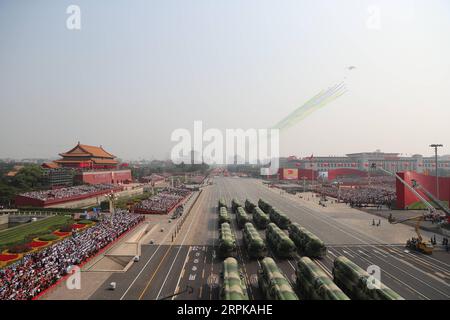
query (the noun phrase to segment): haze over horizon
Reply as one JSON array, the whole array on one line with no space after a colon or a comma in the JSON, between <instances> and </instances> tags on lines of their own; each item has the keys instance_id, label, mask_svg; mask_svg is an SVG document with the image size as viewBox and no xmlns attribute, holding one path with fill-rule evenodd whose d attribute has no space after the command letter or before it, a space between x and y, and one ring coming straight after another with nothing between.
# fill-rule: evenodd
<instances>
[{"instance_id":1,"label":"haze over horizon","mask_svg":"<svg viewBox=\"0 0 450 320\"><path fill-rule=\"evenodd\" d=\"M348 1L340 3L322 0L309 2L256 0L246 1L134 1L132 7L125 1L85 1L59 1L57 5L50 1L0 1L0 37L2 41L0 53L0 117L3 121L0 127L0 158L54 158L78 143L100 145L122 159L167 159L173 144L170 140L171 132L178 128L193 129L194 120L202 120L205 128L266 128L272 126L319 92L343 81L348 92L281 133L281 155L324 156L377 150L407 154L433 155L430 143L442 143L439 154L449 154L450 85L450 2L444 0L422 1ZM81 30L68 30L66 7L76 3L81 9ZM373 17L372 7L379 9L379 27L369 27Z\"/></svg>"}]
</instances>

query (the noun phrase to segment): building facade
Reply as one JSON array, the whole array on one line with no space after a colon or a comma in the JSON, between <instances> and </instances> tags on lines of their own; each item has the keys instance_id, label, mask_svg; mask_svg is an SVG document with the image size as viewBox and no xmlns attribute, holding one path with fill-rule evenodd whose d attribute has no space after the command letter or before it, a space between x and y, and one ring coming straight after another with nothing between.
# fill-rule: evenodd
<instances>
[{"instance_id":1,"label":"building facade","mask_svg":"<svg viewBox=\"0 0 450 320\"><path fill-rule=\"evenodd\" d=\"M294 157L280 158L280 168L293 169L313 170L319 173L324 172L333 174L340 171L343 174L358 174L358 172L368 172L372 163L375 163L377 167L380 167L388 171L393 172L412 171L426 175L434 175L436 166L434 157L426 157L417 154L410 157L406 157L402 156L398 153L385 153L378 150L373 152L352 153L342 157L338 157L330 156L326 157L320 156L317 157L313 156L301 159ZM445 156L438 158L438 169L440 174L445 175L450 175L450 158Z\"/></svg>"},{"instance_id":2,"label":"building facade","mask_svg":"<svg viewBox=\"0 0 450 320\"><path fill-rule=\"evenodd\" d=\"M104 150L102 146L98 147L79 143L67 152L59 154L62 158L52 162L45 163L41 166L46 170L50 170L48 180L63 180L65 179L62 173L56 171L53 174L53 170L71 170L74 172L72 181L76 183L97 184L126 184L132 182L132 177L131 170L120 168L119 163L114 155Z\"/></svg>"}]
</instances>

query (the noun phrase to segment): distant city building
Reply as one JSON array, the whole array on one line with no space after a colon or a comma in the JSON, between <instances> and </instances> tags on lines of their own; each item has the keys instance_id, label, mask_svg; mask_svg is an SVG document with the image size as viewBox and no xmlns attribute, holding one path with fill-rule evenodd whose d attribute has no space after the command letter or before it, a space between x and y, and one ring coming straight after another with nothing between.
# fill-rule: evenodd
<instances>
[{"instance_id":1,"label":"distant city building","mask_svg":"<svg viewBox=\"0 0 450 320\"><path fill-rule=\"evenodd\" d=\"M434 174L435 166L435 161L434 157L424 157L418 154L410 157L403 157L398 153L385 153L378 150L374 152L351 153L343 157L327 156L329 157L317 156L307 157L302 159L298 159L294 157L280 158L280 167L285 168L293 168L310 169L318 171L327 171L331 169L355 169L364 171L368 171L371 163L376 163L377 167L381 167L391 172L406 171L414 171L425 174ZM440 157L438 160L438 168L444 170L450 170L450 159L447 157Z\"/></svg>"},{"instance_id":2,"label":"distant city building","mask_svg":"<svg viewBox=\"0 0 450 320\"><path fill-rule=\"evenodd\" d=\"M12 177L16 176L19 171L23 168L25 167L22 165L15 165L12 170L11 170L4 175L7 177Z\"/></svg>"},{"instance_id":3,"label":"distant city building","mask_svg":"<svg viewBox=\"0 0 450 320\"><path fill-rule=\"evenodd\" d=\"M300 159L293 156L280 158L279 167L280 167L279 176L280 179L291 180L302 179L302 175L306 178L317 177L318 175L328 177L328 180L332 180L341 175L349 175L362 176L367 174L372 163L379 167L391 172L395 172L412 171L426 175L434 175L436 166L434 157L427 157L417 154L410 157L402 156L398 153L385 153L378 150L373 152L364 152L347 154L346 156L311 156ZM438 158L438 169L440 174L447 175L450 173L450 158L447 156Z\"/></svg>"}]
</instances>

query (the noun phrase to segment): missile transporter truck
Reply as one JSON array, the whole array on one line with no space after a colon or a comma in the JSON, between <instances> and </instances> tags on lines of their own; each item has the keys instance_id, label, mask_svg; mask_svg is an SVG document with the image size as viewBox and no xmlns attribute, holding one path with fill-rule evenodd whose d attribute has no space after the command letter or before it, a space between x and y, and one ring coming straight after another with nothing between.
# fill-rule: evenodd
<instances>
[{"instance_id":1,"label":"missile transporter truck","mask_svg":"<svg viewBox=\"0 0 450 320\"><path fill-rule=\"evenodd\" d=\"M248 212L253 212L253 211L256 206L253 202L248 199L246 199L245 204L245 210Z\"/></svg>"},{"instance_id":2,"label":"missile transporter truck","mask_svg":"<svg viewBox=\"0 0 450 320\"><path fill-rule=\"evenodd\" d=\"M223 207L227 208L227 206L226 202L224 198L220 198L218 201L218 211L220 211L220 208Z\"/></svg>"},{"instance_id":3,"label":"missile transporter truck","mask_svg":"<svg viewBox=\"0 0 450 320\"><path fill-rule=\"evenodd\" d=\"M221 207L219 213L219 226L226 222L226 223L230 223L231 221L231 220L230 216L226 207Z\"/></svg>"},{"instance_id":4,"label":"missile transporter truck","mask_svg":"<svg viewBox=\"0 0 450 320\"><path fill-rule=\"evenodd\" d=\"M267 214L269 214L272 208L272 206L268 203L265 201L261 199L259 199L258 204L259 208L265 212Z\"/></svg>"},{"instance_id":5,"label":"missile transporter truck","mask_svg":"<svg viewBox=\"0 0 450 320\"><path fill-rule=\"evenodd\" d=\"M291 223L290 219L280 210L274 207L271 208L269 216L271 221L275 223L279 228L284 229L288 229L288 228Z\"/></svg>"},{"instance_id":6,"label":"missile transporter truck","mask_svg":"<svg viewBox=\"0 0 450 320\"><path fill-rule=\"evenodd\" d=\"M327 249L323 241L313 234L306 229L302 227L297 223L293 223L288 227L289 232L289 236L293 241L303 256L307 256L311 258L321 258L326 256Z\"/></svg>"},{"instance_id":7,"label":"missile transporter truck","mask_svg":"<svg viewBox=\"0 0 450 320\"><path fill-rule=\"evenodd\" d=\"M232 201L232 212L235 213L237 212L238 207L242 207L241 203L235 198L233 198Z\"/></svg>"},{"instance_id":8,"label":"missile transporter truck","mask_svg":"<svg viewBox=\"0 0 450 320\"><path fill-rule=\"evenodd\" d=\"M296 249L294 242L290 239L286 233L273 223L269 223L266 230L266 239L269 245L273 251L278 257L283 258L290 258L295 255Z\"/></svg>"},{"instance_id":9,"label":"missile transporter truck","mask_svg":"<svg viewBox=\"0 0 450 320\"><path fill-rule=\"evenodd\" d=\"M223 264L222 281L222 285L220 295L222 300L249 300L246 286L240 271L238 263L235 258L229 257L224 260Z\"/></svg>"},{"instance_id":10,"label":"missile transporter truck","mask_svg":"<svg viewBox=\"0 0 450 320\"><path fill-rule=\"evenodd\" d=\"M259 287L263 293L266 299L271 300L299 300L298 296L295 293L291 285L276 264L272 258L266 256L261 262L261 267L258 274L258 281Z\"/></svg>"},{"instance_id":11,"label":"missile transporter truck","mask_svg":"<svg viewBox=\"0 0 450 320\"><path fill-rule=\"evenodd\" d=\"M242 229L246 223L250 221L250 218L243 207L238 207L236 211L236 217L237 223L239 228Z\"/></svg>"},{"instance_id":12,"label":"missile transporter truck","mask_svg":"<svg viewBox=\"0 0 450 320\"><path fill-rule=\"evenodd\" d=\"M253 220L256 226L260 229L265 229L270 222L270 220L269 215L265 214L259 207L255 207L253 211Z\"/></svg>"},{"instance_id":13,"label":"missile transporter truck","mask_svg":"<svg viewBox=\"0 0 450 320\"><path fill-rule=\"evenodd\" d=\"M245 224L243 234L243 239L248 253L251 258L257 258L257 259L265 257L267 254L267 248L264 241L252 223L249 222Z\"/></svg>"},{"instance_id":14,"label":"missile transporter truck","mask_svg":"<svg viewBox=\"0 0 450 320\"><path fill-rule=\"evenodd\" d=\"M352 299L359 300L404 300L401 296L369 275L366 271L361 268L344 256L335 258L333 270L333 278L338 287Z\"/></svg>"},{"instance_id":15,"label":"missile transporter truck","mask_svg":"<svg viewBox=\"0 0 450 320\"><path fill-rule=\"evenodd\" d=\"M222 223L219 233L219 239L218 252L221 257L230 257L235 256L237 248L236 241L234 236L228 223Z\"/></svg>"},{"instance_id":16,"label":"missile transporter truck","mask_svg":"<svg viewBox=\"0 0 450 320\"><path fill-rule=\"evenodd\" d=\"M332 280L323 270L308 257L303 257L297 261L296 278L297 276L296 285L302 299L309 300L349 300L349 298Z\"/></svg>"}]
</instances>

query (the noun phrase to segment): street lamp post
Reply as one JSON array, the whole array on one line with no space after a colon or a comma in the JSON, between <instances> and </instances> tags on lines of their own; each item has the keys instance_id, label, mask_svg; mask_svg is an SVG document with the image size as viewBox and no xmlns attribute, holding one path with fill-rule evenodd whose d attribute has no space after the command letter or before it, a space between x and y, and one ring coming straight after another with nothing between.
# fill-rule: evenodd
<instances>
[{"instance_id":1,"label":"street lamp post","mask_svg":"<svg viewBox=\"0 0 450 320\"><path fill-rule=\"evenodd\" d=\"M438 168L438 159L437 150L439 147L443 147L443 145L441 144L431 144L430 147L434 148L435 152L435 166L436 184L436 196L438 201L440 200L439 197L439 185Z\"/></svg>"}]
</instances>

